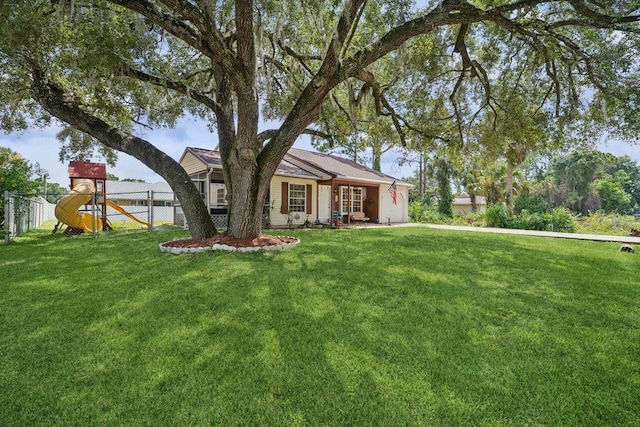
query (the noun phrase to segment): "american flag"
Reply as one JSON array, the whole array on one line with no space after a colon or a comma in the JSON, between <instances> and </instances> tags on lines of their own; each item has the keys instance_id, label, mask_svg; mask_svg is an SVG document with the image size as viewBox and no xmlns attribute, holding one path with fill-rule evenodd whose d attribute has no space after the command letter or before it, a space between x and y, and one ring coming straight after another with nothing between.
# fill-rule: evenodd
<instances>
[{"instance_id":1,"label":"american flag","mask_svg":"<svg viewBox=\"0 0 640 427\"><path fill-rule=\"evenodd\" d=\"M394 180L388 190L391 195L392 201L394 205L397 204L396 182L395 180Z\"/></svg>"}]
</instances>

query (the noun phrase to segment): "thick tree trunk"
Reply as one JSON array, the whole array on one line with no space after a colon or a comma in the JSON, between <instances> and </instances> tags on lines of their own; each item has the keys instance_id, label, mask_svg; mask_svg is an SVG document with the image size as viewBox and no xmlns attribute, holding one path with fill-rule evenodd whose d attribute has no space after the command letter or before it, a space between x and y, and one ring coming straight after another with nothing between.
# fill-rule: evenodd
<instances>
[{"instance_id":1,"label":"thick tree trunk","mask_svg":"<svg viewBox=\"0 0 640 427\"><path fill-rule=\"evenodd\" d=\"M243 173L242 176L235 175L236 180L231 197L233 201L230 205L228 220L228 233L234 237L243 238L253 238L260 235L262 228L262 218L265 196L258 189L259 183L254 182L253 177Z\"/></svg>"},{"instance_id":2,"label":"thick tree trunk","mask_svg":"<svg viewBox=\"0 0 640 427\"><path fill-rule=\"evenodd\" d=\"M260 164L253 155L254 151L245 149L242 155L234 155L234 150L229 158L223 158L225 173L232 177L228 186L229 208L227 233L238 238L253 238L260 235L262 228L262 221L263 209L270 185L271 178L279 163L279 159L273 159L268 162Z\"/></svg>"},{"instance_id":3,"label":"thick tree trunk","mask_svg":"<svg viewBox=\"0 0 640 427\"><path fill-rule=\"evenodd\" d=\"M44 77L40 70L35 69L34 74L34 86L32 90L32 97L49 113L77 129L90 135L105 145L133 156L164 178L172 188L182 207L187 221L192 238L199 239L210 237L216 233L216 228L198 191L183 168L173 159L147 141L124 132L85 112L71 102L72 97L66 93L59 87Z\"/></svg>"}]
</instances>

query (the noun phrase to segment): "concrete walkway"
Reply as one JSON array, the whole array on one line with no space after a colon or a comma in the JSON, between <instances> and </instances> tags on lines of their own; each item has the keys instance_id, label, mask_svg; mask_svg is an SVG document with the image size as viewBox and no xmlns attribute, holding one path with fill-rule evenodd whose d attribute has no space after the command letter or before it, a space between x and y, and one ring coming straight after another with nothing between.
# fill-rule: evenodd
<instances>
[{"instance_id":1,"label":"concrete walkway","mask_svg":"<svg viewBox=\"0 0 640 427\"><path fill-rule=\"evenodd\" d=\"M432 224L427 224L407 223L405 224L395 224L392 226L420 227L424 227L436 229L487 233L510 234L559 238L596 241L624 243L631 244L640 244L640 237L604 235L587 234L552 232L514 229L492 228L479 227L459 226Z\"/></svg>"}]
</instances>

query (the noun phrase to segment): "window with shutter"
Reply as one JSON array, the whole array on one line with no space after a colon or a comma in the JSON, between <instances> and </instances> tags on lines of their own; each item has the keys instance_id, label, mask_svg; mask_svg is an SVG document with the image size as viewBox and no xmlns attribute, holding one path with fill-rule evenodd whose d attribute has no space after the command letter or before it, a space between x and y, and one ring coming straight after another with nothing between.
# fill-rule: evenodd
<instances>
[{"instance_id":1,"label":"window with shutter","mask_svg":"<svg viewBox=\"0 0 640 427\"><path fill-rule=\"evenodd\" d=\"M307 198L306 193L306 185L302 184L289 184L289 212L292 213L294 212L299 213L306 213L306 206L305 208Z\"/></svg>"}]
</instances>

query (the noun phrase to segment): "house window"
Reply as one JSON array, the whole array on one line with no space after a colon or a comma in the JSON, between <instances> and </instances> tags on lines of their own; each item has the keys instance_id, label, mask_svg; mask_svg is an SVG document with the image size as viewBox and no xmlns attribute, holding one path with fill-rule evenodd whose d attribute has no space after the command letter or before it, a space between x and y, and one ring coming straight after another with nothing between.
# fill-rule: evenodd
<instances>
[{"instance_id":1,"label":"house window","mask_svg":"<svg viewBox=\"0 0 640 427\"><path fill-rule=\"evenodd\" d=\"M198 190L203 200L206 200L206 191L205 193L206 186L207 174L205 173L201 173L199 174L191 175L190 177L192 181Z\"/></svg>"},{"instance_id":2,"label":"house window","mask_svg":"<svg viewBox=\"0 0 640 427\"><path fill-rule=\"evenodd\" d=\"M225 193L225 189L223 188L219 188L216 192L216 201L218 205L225 205L226 203Z\"/></svg>"},{"instance_id":3,"label":"house window","mask_svg":"<svg viewBox=\"0 0 640 427\"><path fill-rule=\"evenodd\" d=\"M297 212L306 213L306 185L302 184L289 184L289 212Z\"/></svg>"},{"instance_id":4,"label":"house window","mask_svg":"<svg viewBox=\"0 0 640 427\"><path fill-rule=\"evenodd\" d=\"M223 209L227 207L227 202L226 198L227 196L227 192L225 184L216 182L210 184L210 191L211 197L210 204L212 208Z\"/></svg>"},{"instance_id":5,"label":"house window","mask_svg":"<svg viewBox=\"0 0 640 427\"><path fill-rule=\"evenodd\" d=\"M340 189L341 200L340 204L341 208L341 214L346 215L350 212L363 212L363 202L364 194L363 187L355 187L341 186Z\"/></svg>"}]
</instances>

